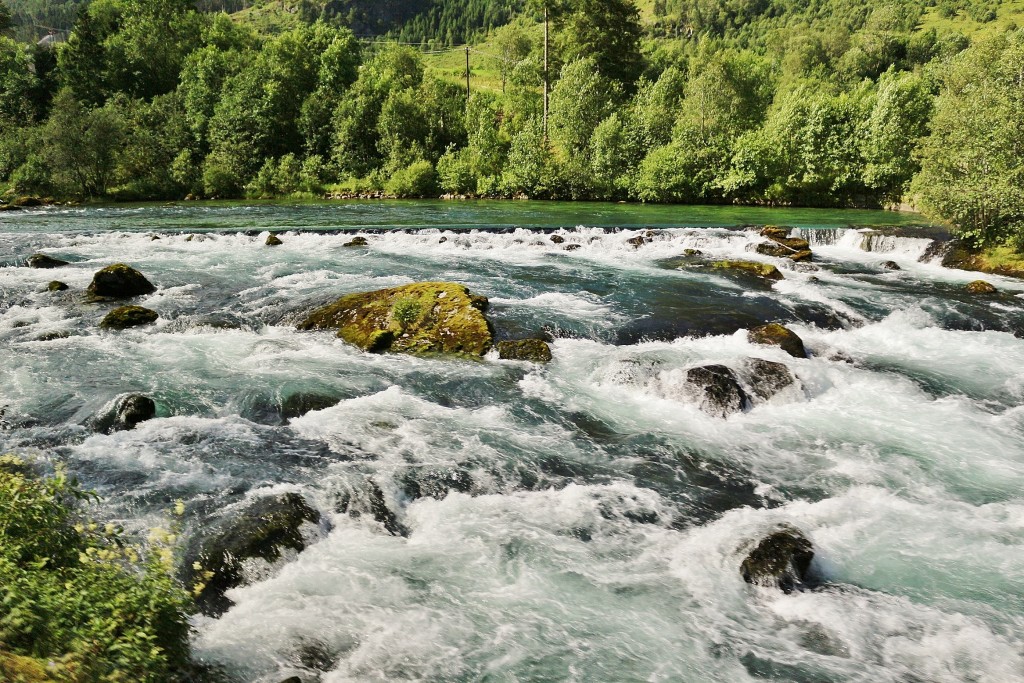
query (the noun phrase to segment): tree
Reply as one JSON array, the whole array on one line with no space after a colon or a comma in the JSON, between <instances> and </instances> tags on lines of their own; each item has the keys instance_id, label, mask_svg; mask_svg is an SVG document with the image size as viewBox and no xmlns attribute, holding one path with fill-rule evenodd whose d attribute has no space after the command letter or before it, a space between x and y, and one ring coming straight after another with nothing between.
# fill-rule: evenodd
<instances>
[{"instance_id":1,"label":"tree","mask_svg":"<svg viewBox=\"0 0 1024 683\"><path fill-rule=\"evenodd\" d=\"M43 156L52 176L67 187L69 191L83 198L102 197L106 195L113 179L126 128L125 121L116 107L110 104L97 108L90 108L75 99L70 90L63 90L55 97L51 115L45 126Z\"/></svg>"},{"instance_id":2,"label":"tree","mask_svg":"<svg viewBox=\"0 0 1024 683\"><path fill-rule=\"evenodd\" d=\"M954 59L943 77L943 89L936 102L930 134L920 148L921 170L912 188L928 215L950 221L963 238L978 246L994 245L1009 239L1020 249L1024 244L1024 32L1018 30L978 43Z\"/></svg>"},{"instance_id":3,"label":"tree","mask_svg":"<svg viewBox=\"0 0 1024 683\"><path fill-rule=\"evenodd\" d=\"M866 164L864 171L864 184L885 203L895 203L900 201L919 167L913 152L926 133L933 106L933 98L928 81L918 73L898 73L891 69L882 75L867 126L863 152Z\"/></svg>"},{"instance_id":4,"label":"tree","mask_svg":"<svg viewBox=\"0 0 1024 683\"><path fill-rule=\"evenodd\" d=\"M6 34L13 28L13 21L10 9L3 0L0 0L0 34Z\"/></svg>"},{"instance_id":5,"label":"tree","mask_svg":"<svg viewBox=\"0 0 1024 683\"><path fill-rule=\"evenodd\" d=\"M23 47L8 37L0 36L0 88L0 121L23 123L34 119L34 109L32 105L32 98L36 85L36 80L31 70L31 60Z\"/></svg>"},{"instance_id":6,"label":"tree","mask_svg":"<svg viewBox=\"0 0 1024 683\"><path fill-rule=\"evenodd\" d=\"M558 39L559 50L563 61L568 63L585 58L594 59L600 73L607 78L629 86L633 84L643 71L643 60L640 50L641 29L638 11L632 0L562 0L557 6L556 16L561 29Z\"/></svg>"}]
</instances>

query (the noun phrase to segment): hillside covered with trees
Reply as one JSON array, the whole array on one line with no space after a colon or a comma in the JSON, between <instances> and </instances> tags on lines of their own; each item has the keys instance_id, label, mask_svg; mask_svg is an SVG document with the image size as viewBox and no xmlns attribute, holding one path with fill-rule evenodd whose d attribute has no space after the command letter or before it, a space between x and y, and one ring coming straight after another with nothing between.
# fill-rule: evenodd
<instances>
[{"instance_id":1,"label":"hillside covered with trees","mask_svg":"<svg viewBox=\"0 0 1024 683\"><path fill-rule=\"evenodd\" d=\"M10 194L130 200L200 197L236 198L381 192L399 197L450 194L471 196L824 206L889 206L908 201L955 224L977 243L1020 242L1024 220L1024 33L1016 27L1020 6L983 0L904 1L660 0L637 7L631 0L555 0L500 4L473 0L364 3L347 0L289 5L292 27L267 33L251 20L256 9L210 0L198 7L187 0L91 0L79 13L67 41L53 48L31 47L0 37L0 177ZM470 95L458 66L462 50L438 55L436 46L475 37ZM541 22L545 5L552 24L546 80ZM364 30L405 40L365 42L358 38ZM436 39L427 52L407 44L430 33Z\"/></svg>"}]
</instances>

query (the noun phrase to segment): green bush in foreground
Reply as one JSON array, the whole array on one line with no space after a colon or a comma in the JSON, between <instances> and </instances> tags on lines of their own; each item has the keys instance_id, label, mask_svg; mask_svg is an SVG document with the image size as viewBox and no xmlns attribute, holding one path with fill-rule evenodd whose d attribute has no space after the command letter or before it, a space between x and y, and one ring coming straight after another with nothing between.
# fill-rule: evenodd
<instances>
[{"instance_id":1,"label":"green bush in foreground","mask_svg":"<svg viewBox=\"0 0 1024 683\"><path fill-rule=\"evenodd\" d=\"M20 459L3 455L0 459L0 680L25 681L100 681L151 682L171 680L188 665L188 594L171 577L172 556L167 544L174 540L165 531L154 534L152 546L144 550L125 541L119 527L94 523L82 515L81 508L91 497L60 471L53 477L39 478Z\"/></svg>"}]
</instances>

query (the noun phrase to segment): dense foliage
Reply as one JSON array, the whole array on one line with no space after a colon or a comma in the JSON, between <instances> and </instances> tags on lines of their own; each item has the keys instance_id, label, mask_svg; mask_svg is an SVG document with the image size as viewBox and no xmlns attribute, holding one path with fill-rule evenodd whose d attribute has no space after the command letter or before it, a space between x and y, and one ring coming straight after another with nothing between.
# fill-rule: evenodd
<instances>
[{"instance_id":1,"label":"dense foliage","mask_svg":"<svg viewBox=\"0 0 1024 683\"><path fill-rule=\"evenodd\" d=\"M34 475L23 462L9 455L0 457L0 679L35 681L118 681L161 682L171 680L188 666L187 595L170 576L170 551L155 545L145 550L126 542L117 526L92 523L80 510L89 497L61 473L45 479Z\"/></svg>"},{"instance_id":2,"label":"dense foliage","mask_svg":"<svg viewBox=\"0 0 1024 683\"><path fill-rule=\"evenodd\" d=\"M31 49L0 38L0 175L13 193L127 199L381 192L404 197L445 193L483 196L828 206L887 206L910 200L955 223L977 243L1005 240L1019 231L1022 204L1019 63L1021 32L1010 25L973 42L954 30L919 29L926 6L912 0L828 0L810 5L777 0L760 3L658 0L646 24L631 0L537 0L503 3L452 2L364 3L346 0L309 4L309 22L269 36L223 14L199 12L190 0L91 0L67 41L55 51ZM433 57L397 43L364 45L345 24L382 30L441 32L440 43L495 25L476 57L500 75L500 85L476 86L468 100L462 74L433 67ZM544 120L542 33L536 24L545 9L552 21L549 119Z\"/></svg>"}]
</instances>

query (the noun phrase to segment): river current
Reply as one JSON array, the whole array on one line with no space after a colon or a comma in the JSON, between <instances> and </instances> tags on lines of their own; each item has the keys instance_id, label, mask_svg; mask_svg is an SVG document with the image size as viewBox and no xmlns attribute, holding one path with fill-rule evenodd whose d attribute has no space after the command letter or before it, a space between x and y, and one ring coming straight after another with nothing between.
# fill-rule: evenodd
<instances>
[{"instance_id":1,"label":"river current","mask_svg":"<svg viewBox=\"0 0 1024 683\"><path fill-rule=\"evenodd\" d=\"M263 495L296 492L322 515L304 551L253 571L249 584L228 592L234 604L221 618L195 617L195 656L237 681L502 681L746 681L935 683L961 681L1004 683L1024 680L1024 282L988 275L999 295L974 297L963 288L980 275L943 268L928 258L937 231L906 228L875 233L849 226L921 221L900 214L591 205L408 203L38 209L0 217L0 406L4 407L0 449L66 466L103 497L101 515L136 530L167 525L173 501L184 501L183 536ZM343 294L423 281L456 281L489 298L497 339L547 335L553 340L550 364L366 355L328 333L296 332L302 314ZM799 382L771 399L726 419L705 414L679 388L686 368L714 363L736 368L751 357L786 363ZM819 588L791 594L746 584L738 571L746 550L782 523L798 528L814 543ZM116 261L139 268L159 289L135 302L161 314L156 325L122 332L100 332L96 323L110 306L83 301L93 272ZM816 260L808 267L753 254L758 224L786 224L811 241ZM155 398L159 415L130 431L102 434L89 428L91 418L128 391ZM372 517L347 514L339 501L369 481L379 488L402 533L392 533ZM803 360L747 341L746 329L777 320L801 335L811 356ZM702 267L687 248L714 258L751 258L778 264L786 279L772 283ZM444 496L413 498L406 482L454 470L465 484ZM333 397L337 404L285 421L275 409L298 391ZM21 267L37 251L72 262L52 271ZM342 247L355 234L366 236L368 248ZM71 285L64 294L45 291L51 279ZM264 246L268 230L279 233L282 246Z\"/></svg>"}]
</instances>

